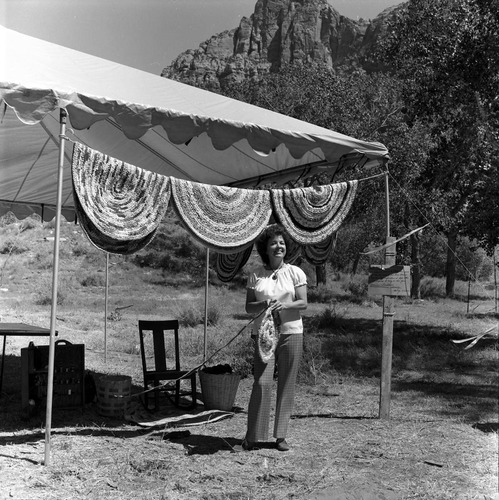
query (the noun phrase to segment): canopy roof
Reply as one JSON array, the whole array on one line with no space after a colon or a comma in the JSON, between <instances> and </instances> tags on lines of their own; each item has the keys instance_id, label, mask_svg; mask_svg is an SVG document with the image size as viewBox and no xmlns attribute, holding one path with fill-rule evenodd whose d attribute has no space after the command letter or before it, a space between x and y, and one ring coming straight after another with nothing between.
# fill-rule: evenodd
<instances>
[{"instance_id":1,"label":"canopy roof","mask_svg":"<svg viewBox=\"0 0 499 500\"><path fill-rule=\"evenodd\" d=\"M67 136L75 141L136 166L165 175L208 184L250 187L265 182L282 183L299 176L308 176L326 169L332 174L341 166L350 162L368 165L381 162L388 158L388 151L382 144L362 141L264 109L22 34L0 26L0 97L4 102L0 124L0 215L10 210L22 218L35 211L48 221L53 217L56 200L60 108L66 108L69 118ZM73 203L70 173L66 168L63 185L63 214L70 220L73 216ZM68 161L71 153L66 147Z\"/></svg>"}]
</instances>

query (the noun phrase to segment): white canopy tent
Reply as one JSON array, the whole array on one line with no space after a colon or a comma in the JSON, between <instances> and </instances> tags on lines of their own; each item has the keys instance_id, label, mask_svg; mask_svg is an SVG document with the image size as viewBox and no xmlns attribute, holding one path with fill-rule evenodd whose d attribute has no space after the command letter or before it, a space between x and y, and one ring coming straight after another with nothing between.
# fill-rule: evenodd
<instances>
[{"instance_id":1,"label":"white canopy tent","mask_svg":"<svg viewBox=\"0 0 499 500\"><path fill-rule=\"evenodd\" d=\"M64 170L64 163L69 161L70 152L65 150L66 137L131 164L164 175L208 184L250 187L269 182L279 183L325 171L332 175L337 169L350 164L373 166L388 160L388 152L382 144L362 141L295 119L122 65L15 32L0 26L0 198L0 215L10 211L20 218L36 212L46 221L56 217L53 285L47 409L45 465L49 462L53 370L60 215L71 221L74 217L70 169ZM67 125L59 118L67 113L69 120Z\"/></svg>"},{"instance_id":2,"label":"white canopy tent","mask_svg":"<svg viewBox=\"0 0 499 500\"><path fill-rule=\"evenodd\" d=\"M11 210L22 217L26 212L19 207L24 204L40 211L43 204L45 220L54 216L56 186L54 165L57 161L59 148L59 108L66 108L74 134L67 134L73 139L128 163L165 175L210 184L246 187L277 178L280 183L298 176L301 170L309 174L326 169L332 172L345 162L374 164L387 158L388 152L382 144L365 142L295 119L122 65L18 33L0 26L0 96L9 107L3 108L0 130L0 163L1 169L0 202L2 211ZM65 171L63 185L63 213L69 217L72 204L70 173ZM39 125L25 128L24 124Z\"/></svg>"}]
</instances>

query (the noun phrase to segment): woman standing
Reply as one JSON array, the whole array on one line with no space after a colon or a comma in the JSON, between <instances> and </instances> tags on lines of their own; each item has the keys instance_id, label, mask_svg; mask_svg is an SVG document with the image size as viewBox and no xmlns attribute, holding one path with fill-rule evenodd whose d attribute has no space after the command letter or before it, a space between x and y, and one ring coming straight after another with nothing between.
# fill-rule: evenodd
<instances>
[{"instance_id":1,"label":"woman standing","mask_svg":"<svg viewBox=\"0 0 499 500\"><path fill-rule=\"evenodd\" d=\"M307 281L305 273L298 267L284 262L286 254L286 235L281 227L274 225L267 228L257 242L257 250L263 262L261 266L249 275L247 284L246 313L259 315L255 320L254 331L258 332L266 309L270 308L274 316L278 318L280 333L274 354L266 363L259 354L258 336L254 336L255 342L254 367L254 381L248 411L247 433L242 445L243 449L250 450L260 441L267 441L270 416L272 386L275 364L277 364L278 381L274 428L273 434L276 439L276 448L280 451L289 451L289 446L286 441L288 426L294 403L296 379L303 349L303 325L300 311L307 308Z\"/></svg>"}]
</instances>

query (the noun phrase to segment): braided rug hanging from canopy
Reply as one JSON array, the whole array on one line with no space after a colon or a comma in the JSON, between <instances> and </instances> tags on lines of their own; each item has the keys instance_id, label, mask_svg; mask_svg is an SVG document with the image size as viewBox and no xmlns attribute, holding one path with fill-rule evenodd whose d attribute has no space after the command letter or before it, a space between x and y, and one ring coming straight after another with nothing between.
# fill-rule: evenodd
<instances>
[{"instance_id":1,"label":"braided rug hanging from canopy","mask_svg":"<svg viewBox=\"0 0 499 500\"><path fill-rule=\"evenodd\" d=\"M230 282L247 263L251 255L253 249L253 245L252 245L239 252L229 254L217 253L216 266L217 277L223 282Z\"/></svg>"},{"instance_id":2,"label":"braided rug hanging from canopy","mask_svg":"<svg viewBox=\"0 0 499 500\"><path fill-rule=\"evenodd\" d=\"M217 252L217 275L223 281L230 281L247 262L251 254L253 243L267 226L272 214L289 235L291 240L286 261L297 261L301 256L314 265L320 265L326 261L334 245L334 234L348 213L355 198L358 180L310 188L254 190L204 184L163 176L121 161L80 144L75 144L73 149L72 174L75 208L82 227L93 244L109 253L130 254L139 251L151 241L171 201L177 215L190 234L201 243Z\"/></svg>"},{"instance_id":3,"label":"braided rug hanging from canopy","mask_svg":"<svg viewBox=\"0 0 499 500\"><path fill-rule=\"evenodd\" d=\"M75 214L82 229L89 239L91 243L99 249L109 253L124 255L128 255L136 253L148 245L155 235L156 230L154 230L143 238L128 240L119 240L105 234L96 227L85 211L80 203L78 198L75 195L74 202Z\"/></svg>"},{"instance_id":4,"label":"braided rug hanging from canopy","mask_svg":"<svg viewBox=\"0 0 499 500\"><path fill-rule=\"evenodd\" d=\"M127 254L137 252L151 241L168 207L171 193L169 177L154 173L123 162L82 145L76 143L73 148L72 167L72 178L76 212L82 226L92 242L101 249L113 253Z\"/></svg>"},{"instance_id":5,"label":"braided rug hanging from canopy","mask_svg":"<svg viewBox=\"0 0 499 500\"><path fill-rule=\"evenodd\" d=\"M234 253L239 252L250 246L268 225L272 212L269 192L265 190L255 190L209 185L178 179L171 177L172 198L176 212L188 231L199 241L204 245L220 253Z\"/></svg>"},{"instance_id":6,"label":"braided rug hanging from canopy","mask_svg":"<svg viewBox=\"0 0 499 500\"><path fill-rule=\"evenodd\" d=\"M276 219L284 228L293 240L303 245L315 245L323 242L337 230L349 212L357 192L358 180L339 183L305 188L283 189L276 189L270 190L273 207L273 212Z\"/></svg>"},{"instance_id":7,"label":"braided rug hanging from canopy","mask_svg":"<svg viewBox=\"0 0 499 500\"><path fill-rule=\"evenodd\" d=\"M328 259L336 244L337 233L335 233L322 242L314 245L309 245L303 246L302 250L302 254L305 259L311 264L315 266L319 266L325 263Z\"/></svg>"}]
</instances>

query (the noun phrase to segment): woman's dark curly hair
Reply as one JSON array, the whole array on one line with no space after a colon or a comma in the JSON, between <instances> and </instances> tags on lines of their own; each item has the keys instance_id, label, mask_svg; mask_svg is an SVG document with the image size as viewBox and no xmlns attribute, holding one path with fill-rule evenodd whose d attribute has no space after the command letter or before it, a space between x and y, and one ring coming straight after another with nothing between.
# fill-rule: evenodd
<instances>
[{"instance_id":1,"label":"woman's dark curly hair","mask_svg":"<svg viewBox=\"0 0 499 500\"><path fill-rule=\"evenodd\" d=\"M267 227L257 240L256 244L256 248L259 255L265 265L269 265L269 258L267 254L267 245L269 241L273 238L277 236L282 236L282 237L288 250L289 246L289 239L286 233L282 227L276 224L274 224Z\"/></svg>"}]
</instances>

